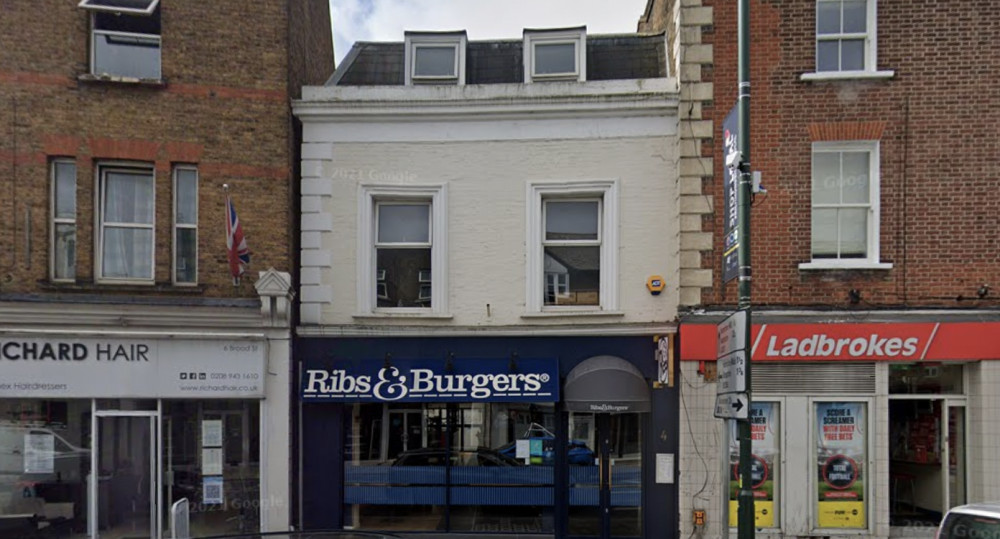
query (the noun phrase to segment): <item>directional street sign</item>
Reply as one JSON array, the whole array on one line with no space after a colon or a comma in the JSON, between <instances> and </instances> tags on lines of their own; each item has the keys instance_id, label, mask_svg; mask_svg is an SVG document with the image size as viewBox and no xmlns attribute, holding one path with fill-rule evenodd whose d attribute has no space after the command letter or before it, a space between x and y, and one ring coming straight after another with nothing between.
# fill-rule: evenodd
<instances>
[{"instance_id":1,"label":"directional street sign","mask_svg":"<svg viewBox=\"0 0 1000 539\"><path fill-rule=\"evenodd\" d=\"M747 392L746 381L746 364L747 358L745 333L746 321L746 312L741 310L728 317L717 326L717 394L738 393L743 393Z\"/></svg>"},{"instance_id":2,"label":"directional street sign","mask_svg":"<svg viewBox=\"0 0 1000 539\"><path fill-rule=\"evenodd\" d=\"M748 396L744 393L731 393L727 394L721 394L717 395L714 417L724 419L747 419L749 410L748 401Z\"/></svg>"},{"instance_id":3,"label":"directional street sign","mask_svg":"<svg viewBox=\"0 0 1000 539\"><path fill-rule=\"evenodd\" d=\"M718 359L717 364L718 377L717 380L717 394L738 393L745 393L747 389L746 384L745 365L746 367L746 352L743 350L739 350Z\"/></svg>"}]
</instances>

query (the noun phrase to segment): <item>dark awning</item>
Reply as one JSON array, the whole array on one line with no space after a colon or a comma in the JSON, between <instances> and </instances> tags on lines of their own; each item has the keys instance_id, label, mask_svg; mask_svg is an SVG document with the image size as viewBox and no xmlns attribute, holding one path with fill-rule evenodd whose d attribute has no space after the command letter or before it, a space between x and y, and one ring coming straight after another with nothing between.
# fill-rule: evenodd
<instances>
[{"instance_id":1,"label":"dark awning","mask_svg":"<svg viewBox=\"0 0 1000 539\"><path fill-rule=\"evenodd\" d=\"M567 411L620 413L631 412L650 412L649 384L638 369L627 361L618 357L605 355L592 357L584 361L571 370L566 379L564 387L564 400Z\"/></svg>"}]
</instances>

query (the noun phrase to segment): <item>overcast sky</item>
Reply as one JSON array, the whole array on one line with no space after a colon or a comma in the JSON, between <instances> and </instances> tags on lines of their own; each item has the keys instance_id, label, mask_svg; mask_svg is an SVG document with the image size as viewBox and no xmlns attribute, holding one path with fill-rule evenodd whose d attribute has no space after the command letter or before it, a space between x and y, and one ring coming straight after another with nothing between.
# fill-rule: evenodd
<instances>
[{"instance_id":1,"label":"overcast sky","mask_svg":"<svg viewBox=\"0 0 1000 539\"><path fill-rule=\"evenodd\" d=\"M330 0L335 52L338 65L355 41L402 41L404 30L426 31L435 30L467 30L470 41L501 38L520 39L524 28L569 27L586 25L588 34L635 32L638 19L642 14L647 0Z\"/></svg>"}]
</instances>

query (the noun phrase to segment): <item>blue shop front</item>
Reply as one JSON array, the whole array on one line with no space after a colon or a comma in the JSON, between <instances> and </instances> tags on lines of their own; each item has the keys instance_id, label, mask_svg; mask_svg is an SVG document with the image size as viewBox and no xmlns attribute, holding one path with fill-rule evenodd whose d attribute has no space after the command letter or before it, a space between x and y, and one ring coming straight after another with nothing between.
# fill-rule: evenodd
<instances>
[{"instance_id":1,"label":"blue shop front","mask_svg":"<svg viewBox=\"0 0 1000 539\"><path fill-rule=\"evenodd\" d=\"M301 338L297 343L299 386L299 506L303 529L348 529L413 534L536 534L543 537L676 537L677 530L678 391L672 382L672 339L647 336L602 337L436 338Z\"/></svg>"}]
</instances>

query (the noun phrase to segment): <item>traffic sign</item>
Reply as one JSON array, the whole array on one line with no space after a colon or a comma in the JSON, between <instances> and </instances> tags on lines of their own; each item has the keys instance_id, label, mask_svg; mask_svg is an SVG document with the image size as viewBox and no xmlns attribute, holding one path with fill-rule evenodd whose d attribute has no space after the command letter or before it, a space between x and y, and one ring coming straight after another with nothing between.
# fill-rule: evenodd
<instances>
[{"instance_id":1,"label":"traffic sign","mask_svg":"<svg viewBox=\"0 0 1000 539\"><path fill-rule=\"evenodd\" d=\"M739 350L718 359L717 362L717 394L738 393L744 393L747 391L746 384L746 350Z\"/></svg>"},{"instance_id":2,"label":"traffic sign","mask_svg":"<svg viewBox=\"0 0 1000 539\"><path fill-rule=\"evenodd\" d=\"M743 393L747 392L746 381L746 366L747 358L745 333L746 325L746 312L741 310L728 317L717 326L717 394L738 393Z\"/></svg>"},{"instance_id":3,"label":"traffic sign","mask_svg":"<svg viewBox=\"0 0 1000 539\"><path fill-rule=\"evenodd\" d=\"M744 393L731 393L727 394L717 394L714 417L724 419L748 419L749 403L748 395Z\"/></svg>"}]
</instances>

